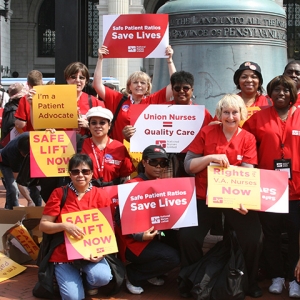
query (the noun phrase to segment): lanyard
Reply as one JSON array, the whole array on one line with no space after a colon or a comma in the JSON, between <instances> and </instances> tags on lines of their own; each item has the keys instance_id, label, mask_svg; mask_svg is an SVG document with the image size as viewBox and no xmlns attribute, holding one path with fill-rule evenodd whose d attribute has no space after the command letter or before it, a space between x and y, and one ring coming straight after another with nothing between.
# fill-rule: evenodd
<instances>
[{"instance_id":1,"label":"lanyard","mask_svg":"<svg viewBox=\"0 0 300 300\"><path fill-rule=\"evenodd\" d=\"M288 116L285 123L280 118L277 112L273 106L271 112L272 110L273 117L276 121L278 126L278 129L280 140L281 156L283 160L284 158L284 148L287 135L287 132L290 132L292 127L292 118L291 118L293 111L293 106L291 106L288 112Z\"/></svg>"},{"instance_id":2,"label":"lanyard","mask_svg":"<svg viewBox=\"0 0 300 300\"><path fill-rule=\"evenodd\" d=\"M93 143L92 139L90 139L91 143L91 145L96 162L97 166L98 174L99 174L99 178L102 182L103 181L104 173L104 167L105 155L106 149L110 141L110 140L109 136L105 147L102 152L102 150L100 150L100 154L102 154L102 156L101 158L99 154L99 159L96 152L94 143ZM100 167L99 160L101 161L101 165Z\"/></svg>"}]
</instances>

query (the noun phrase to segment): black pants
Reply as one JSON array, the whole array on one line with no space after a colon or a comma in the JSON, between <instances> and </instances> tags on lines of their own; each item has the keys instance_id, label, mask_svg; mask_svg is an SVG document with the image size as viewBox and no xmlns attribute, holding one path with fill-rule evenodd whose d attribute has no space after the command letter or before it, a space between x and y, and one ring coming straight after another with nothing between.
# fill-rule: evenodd
<instances>
[{"instance_id":1,"label":"black pants","mask_svg":"<svg viewBox=\"0 0 300 300\"><path fill-rule=\"evenodd\" d=\"M141 286L142 282L148 279L155 277L160 276L170 271L176 267L180 265L179 253L173 248L157 240L152 240L144 249L138 257L127 248L125 254L126 259L131 262L131 263L126 266L127 276L129 280L133 285L137 286Z\"/></svg>"},{"instance_id":2,"label":"black pants","mask_svg":"<svg viewBox=\"0 0 300 300\"><path fill-rule=\"evenodd\" d=\"M204 200L197 200L198 226L182 228L179 231L179 240L181 256L181 261L182 267L188 266L198 261L203 255L202 250L204 239L214 222L216 217L221 210L225 216L225 221L227 225L235 231L240 245L243 251L248 274L249 287L255 283L258 269L258 265L262 247L262 233L261 226L257 212L253 211L249 211L245 216L232 209L228 209L208 208Z\"/></svg>"},{"instance_id":3,"label":"black pants","mask_svg":"<svg viewBox=\"0 0 300 300\"><path fill-rule=\"evenodd\" d=\"M272 278L279 277L284 277L287 275L287 280L292 281L295 279L294 274L294 269L299 258L299 233L300 211L299 204L300 206L300 201L296 200L292 201L289 201L289 213L285 214L275 213L259 213L260 218L264 235L263 252L263 258L266 262L266 265L268 272ZM281 251L282 240L281 235L283 231L287 232L288 237L287 274L285 273L284 262Z\"/></svg>"}]
</instances>

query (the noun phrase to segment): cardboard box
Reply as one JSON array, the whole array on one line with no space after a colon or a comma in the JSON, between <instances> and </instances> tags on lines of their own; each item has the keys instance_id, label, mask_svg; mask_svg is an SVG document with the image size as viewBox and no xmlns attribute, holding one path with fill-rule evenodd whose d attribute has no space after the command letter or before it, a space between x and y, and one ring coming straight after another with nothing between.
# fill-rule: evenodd
<instances>
[{"instance_id":1,"label":"cardboard box","mask_svg":"<svg viewBox=\"0 0 300 300\"><path fill-rule=\"evenodd\" d=\"M8 251L8 247L9 249L9 257L16 262L21 264L28 261L32 260L30 256L11 244L11 242L6 239L7 233L9 230L21 221L25 219L26 215L26 213L22 210L12 210L0 209L0 251L5 254L7 255Z\"/></svg>"},{"instance_id":2,"label":"cardboard box","mask_svg":"<svg viewBox=\"0 0 300 300\"><path fill-rule=\"evenodd\" d=\"M12 227L18 222L23 220L26 216L26 212L25 214L24 210L12 210L0 209L0 250L2 253L4 249L2 240L2 236Z\"/></svg>"},{"instance_id":3,"label":"cardboard box","mask_svg":"<svg viewBox=\"0 0 300 300\"><path fill-rule=\"evenodd\" d=\"M13 210L19 211L23 211L26 215L26 219L23 223L27 229L30 233L34 240L38 245L41 243L42 239L42 233L39 229L39 223L43 213L44 208L45 207L42 206L38 207L13 207Z\"/></svg>"},{"instance_id":4,"label":"cardboard box","mask_svg":"<svg viewBox=\"0 0 300 300\"><path fill-rule=\"evenodd\" d=\"M24 225L37 245L41 242L42 238L42 232L40 232L38 228L43 211L44 207L15 207L11 210L0 209L0 251L7 255L9 257L16 262L20 264L30 261L32 258L28 253L23 246L19 243L17 238L10 234L10 230L20 224L20 221Z\"/></svg>"}]
</instances>

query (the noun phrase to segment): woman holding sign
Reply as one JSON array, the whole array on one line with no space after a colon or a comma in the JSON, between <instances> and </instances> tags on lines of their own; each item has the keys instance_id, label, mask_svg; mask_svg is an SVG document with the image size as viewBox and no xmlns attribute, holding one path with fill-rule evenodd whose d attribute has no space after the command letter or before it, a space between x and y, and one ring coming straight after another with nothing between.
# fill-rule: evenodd
<instances>
[{"instance_id":1,"label":"woman holding sign","mask_svg":"<svg viewBox=\"0 0 300 300\"><path fill-rule=\"evenodd\" d=\"M135 104L160 104L169 100L172 95L172 89L170 84L166 87L151 95L152 86L150 77L145 73L141 71L137 71L130 75L127 81L126 91L130 96L123 98L123 94L105 87L102 81L102 68L104 56L108 54L110 49L103 45L98 51L98 60L95 71L93 84L95 89L100 97L105 100L105 106L113 112L113 114L117 114L114 126L112 130L111 136L115 139L123 142L123 136L122 131L124 127L130 125L130 105ZM173 51L170 45L166 49L167 60L170 77L176 70L172 59ZM118 111L119 102L122 105L121 106ZM122 104L121 101L125 101Z\"/></svg>"},{"instance_id":2,"label":"woman holding sign","mask_svg":"<svg viewBox=\"0 0 300 300\"><path fill-rule=\"evenodd\" d=\"M66 232L76 239L82 239L85 235L83 231L73 223L67 222L62 222L62 214L67 213L105 207L109 207L111 202L107 195L104 191L92 186L91 181L93 173L93 164L91 159L85 154L75 154L69 161L69 170L71 181L67 187L67 196L61 209L61 204L63 196L63 190L61 187L54 190L46 204L40 224L39 229L43 232L49 234L53 234L61 232ZM105 258L101 255L94 257L90 257L80 270L75 266L74 261L70 261L67 256L66 246L64 241L55 248L50 258L49 262L54 263L55 274L62 299L84 299L85 295L83 281L81 275L81 271L86 274L87 288L87 294L92 295L97 294L98 288L108 284L112 278L111 270Z\"/></svg>"},{"instance_id":3,"label":"woman holding sign","mask_svg":"<svg viewBox=\"0 0 300 300\"><path fill-rule=\"evenodd\" d=\"M93 107L87 112L86 116L88 121L91 137L84 140L81 152L89 155L93 162L94 166L92 184L99 187L101 186L116 185L125 182L129 177L129 176L135 169L127 150L125 146L119 141L111 139L108 134L113 116L112 112L108 109L101 107Z\"/></svg>"},{"instance_id":4,"label":"woman holding sign","mask_svg":"<svg viewBox=\"0 0 300 300\"><path fill-rule=\"evenodd\" d=\"M80 130L81 135L84 135L88 133L88 122L86 116L85 116L88 110L93 107L100 106L105 107L104 103L93 96L86 94L83 90L89 81L90 77L88 69L83 63L79 62L73 62L66 67L64 71L64 76L67 84L72 84L76 85L77 95L78 122L78 126Z\"/></svg>"},{"instance_id":5,"label":"woman holding sign","mask_svg":"<svg viewBox=\"0 0 300 300\"><path fill-rule=\"evenodd\" d=\"M284 262L281 253L281 235L284 223L288 234L288 271L287 278L289 281L289 296L292 297L300 298L300 288L295 279L294 271L299 255L299 228L300 212L299 208L300 200L300 163L298 155L300 147L300 110L294 106L297 99L297 91L294 81L290 78L286 76L277 76L271 80L267 86L267 91L273 102L273 106L260 111L255 114L245 123L243 128L249 131L256 137L258 148L258 168L265 169L283 171L288 172L289 184L289 214L261 212L260 217L265 238L264 243L264 256L267 263L268 272L272 277L272 284L269 288L270 293L280 294L285 286L285 273Z\"/></svg>"},{"instance_id":6,"label":"woman holding sign","mask_svg":"<svg viewBox=\"0 0 300 300\"><path fill-rule=\"evenodd\" d=\"M160 277L179 265L180 261L179 254L175 249L160 241L160 234L153 226L144 232L137 233L123 236L118 225L116 228L116 233L119 238L119 242L120 254L123 259L132 262L126 265L127 277L126 282L126 286L129 291L134 294L140 294L145 291L141 286L145 280L152 284L159 286L164 284L164 280ZM148 180L154 180L159 179L164 169L169 165L168 157L166 151L161 146L155 145L151 145L144 149L142 156L141 169L137 177L126 182L138 182ZM121 224L120 223L117 219L117 224Z\"/></svg>"},{"instance_id":7,"label":"woman holding sign","mask_svg":"<svg viewBox=\"0 0 300 300\"><path fill-rule=\"evenodd\" d=\"M195 174L196 193L197 199L198 226L179 229L179 240L181 251L181 259L182 267L187 267L198 261L203 255L202 251L203 241L220 210L216 208L210 208L206 205L207 187L207 168L211 163L215 163L225 168L231 165L247 167L252 168L257 162L256 141L253 135L239 127L239 121L247 119L247 111L243 100L240 96L232 94L227 94L217 103L216 114L221 123L203 127L189 147L185 160L185 168L188 173ZM253 211L248 211L243 205L241 200L240 209L222 209L227 224L236 231L236 234L243 252L248 273L249 287L248 294L253 297L259 297L263 294L256 282L256 278L261 245L261 228L257 212ZM189 291L184 289L180 291L183 297L189 294Z\"/></svg>"}]
</instances>

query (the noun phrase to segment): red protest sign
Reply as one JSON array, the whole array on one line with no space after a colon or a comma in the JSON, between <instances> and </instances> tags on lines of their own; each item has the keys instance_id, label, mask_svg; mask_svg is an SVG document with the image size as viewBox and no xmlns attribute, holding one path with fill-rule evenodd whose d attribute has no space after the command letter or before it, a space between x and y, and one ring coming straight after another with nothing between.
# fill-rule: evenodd
<instances>
[{"instance_id":1,"label":"red protest sign","mask_svg":"<svg viewBox=\"0 0 300 300\"><path fill-rule=\"evenodd\" d=\"M103 44L109 48L109 54L105 57L110 58L160 58L165 57L165 50L169 43L169 39L168 14L130 14L128 15L103 15Z\"/></svg>"},{"instance_id":2,"label":"red protest sign","mask_svg":"<svg viewBox=\"0 0 300 300\"><path fill-rule=\"evenodd\" d=\"M130 183L118 186L118 191L122 230L122 234L127 234L140 232L148 229L153 226L157 230L185 227L197 225L197 220L195 188L195 181L193 177L185 178L174 178Z\"/></svg>"}]
</instances>

